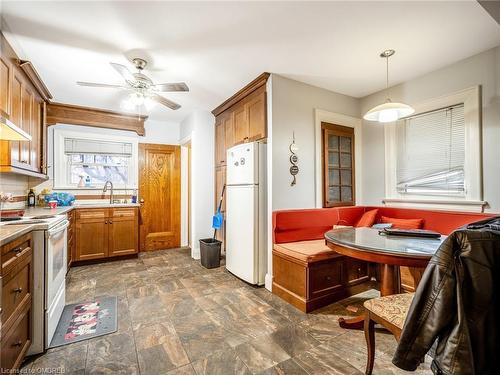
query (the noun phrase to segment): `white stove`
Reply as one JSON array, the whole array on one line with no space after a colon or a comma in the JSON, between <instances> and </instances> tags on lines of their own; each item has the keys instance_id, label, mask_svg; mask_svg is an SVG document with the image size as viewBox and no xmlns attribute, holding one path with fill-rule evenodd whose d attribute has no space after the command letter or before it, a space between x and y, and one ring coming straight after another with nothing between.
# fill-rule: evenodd
<instances>
[{"instance_id":1,"label":"white stove","mask_svg":"<svg viewBox=\"0 0 500 375\"><path fill-rule=\"evenodd\" d=\"M32 310L33 332L33 340L27 355L43 353L49 346L65 305L65 287L67 268L67 230L69 223L65 214L58 215L41 215L27 216L11 221L1 221L0 226L29 224L33 225L33 268L34 272L33 285L33 306Z\"/></svg>"}]
</instances>

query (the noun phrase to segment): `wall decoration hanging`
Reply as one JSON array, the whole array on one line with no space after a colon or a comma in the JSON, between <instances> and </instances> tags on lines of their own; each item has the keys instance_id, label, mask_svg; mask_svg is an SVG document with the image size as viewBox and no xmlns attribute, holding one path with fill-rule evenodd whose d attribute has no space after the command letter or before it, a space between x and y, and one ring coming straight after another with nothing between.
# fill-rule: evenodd
<instances>
[{"instance_id":1,"label":"wall decoration hanging","mask_svg":"<svg viewBox=\"0 0 500 375\"><path fill-rule=\"evenodd\" d=\"M290 158L290 163L292 164L290 168L290 173L293 177L293 179L291 183L291 187L292 186L296 185L296 176L299 172L299 168L297 165L298 161L298 157L296 154L297 150L298 152L298 147L295 142L295 135L293 131L293 140L289 147L291 153Z\"/></svg>"}]
</instances>

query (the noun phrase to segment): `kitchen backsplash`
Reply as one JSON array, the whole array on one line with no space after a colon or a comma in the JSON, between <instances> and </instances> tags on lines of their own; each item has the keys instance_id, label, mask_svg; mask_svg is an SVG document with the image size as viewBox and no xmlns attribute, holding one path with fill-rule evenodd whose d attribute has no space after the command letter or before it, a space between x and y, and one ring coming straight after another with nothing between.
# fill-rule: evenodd
<instances>
[{"instance_id":1,"label":"kitchen backsplash","mask_svg":"<svg viewBox=\"0 0 500 375\"><path fill-rule=\"evenodd\" d=\"M26 203L26 199L29 189L34 189L35 194L38 195L45 187L52 191L52 180L42 181L41 183L40 179L31 178L27 176L21 175L1 173L0 176L0 192L5 194L10 193L13 197L13 202L5 202L1 205L3 209L18 208L23 207ZM86 200L90 199L94 200L99 199L109 199L109 193L103 194L101 190L79 189L66 190L75 195L77 200ZM114 199L130 199L133 191L133 189L114 189Z\"/></svg>"}]
</instances>

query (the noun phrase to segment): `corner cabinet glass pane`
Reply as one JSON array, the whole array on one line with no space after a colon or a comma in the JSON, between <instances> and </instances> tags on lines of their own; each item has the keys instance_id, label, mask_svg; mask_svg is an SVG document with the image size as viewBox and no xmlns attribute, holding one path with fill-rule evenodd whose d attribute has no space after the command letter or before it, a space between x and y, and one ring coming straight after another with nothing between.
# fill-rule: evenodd
<instances>
[{"instance_id":1,"label":"corner cabinet glass pane","mask_svg":"<svg viewBox=\"0 0 500 375\"><path fill-rule=\"evenodd\" d=\"M354 181L354 141L354 129L334 124L322 123L323 173L323 207L347 206L355 204L354 199L355 190Z\"/></svg>"},{"instance_id":2,"label":"corner cabinet glass pane","mask_svg":"<svg viewBox=\"0 0 500 375\"><path fill-rule=\"evenodd\" d=\"M329 160L328 158L329 167L339 167L339 156L338 152L329 152Z\"/></svg>"},{"instance_id":3,"label":"corner cabinet glass pane","mask_svg":"<svg viewBox=\"0 0 500 375\"><path fill-rule=\"evenodd\" d=\"M352 197L352 188L350 187L346 187L342 186L341 189L341 197L343 202L349 202L353 200Z\"/></svg>"},{"instance_id":4,"label":"corner cabinet glass pane","mask_svg":"<svg viewBox=\"0 0 500 375\"><path fill-rule=\"evenodd\" d=\"M350 169L346 169L341 171L341 185L346 186L351 186L352 184L352 176L351 171Z\"/></svg>"},{"instance_id":5,"label":"corner cabinet glass pane","mask_svg":"<svg viewBox=\"0 0 500 375\"><path fill-rule=\"evenodd\" d=\"M328 200L331 202L336 202L340 201L340 188L338 187L330 187L329 190L329 196Z\"/></svg>"},{"instance_id":6,"label":"corner cabinet glass pane","mask_svg":"<svg viewBox=\"0 0 500 375\"><path fill-rule=\"evenodd\" d=\"M330 169L329 172L329 185L340 185L340 177L339 170L337 169Z\"/></svg>"},{"instance_id":7,"label":"corner cabinet glass pane","mask_svg":"<svg viewBox=\"0 0 500 375\"><path fill-rule=\"evenodd\" d=\"M349 153L341 153L340 156L340 167L343 168L351 168L352 164L351 154Z\"/></svg>"},{"instance_id":8,"label":"corner cabinet glass pane","mask_svg":"<svg viewBox=\"0 0 500 375\"><path fill-rule=\"evenodd\" d=\"M328 148L332 150L338 150L339 146L339 137L334 135L329 135L328 138Z\"/></svg>"},{"instance_id":9,"label":"corner cabinet glass pane","mask_svg":"<svg viewBox=\"0 0 500 375\"><path fill-rule=\"evenodd\" d=\"M350 153L351 151L351 138L349 137L340 137L340 151Z\"/></svg>"}]
</instances>

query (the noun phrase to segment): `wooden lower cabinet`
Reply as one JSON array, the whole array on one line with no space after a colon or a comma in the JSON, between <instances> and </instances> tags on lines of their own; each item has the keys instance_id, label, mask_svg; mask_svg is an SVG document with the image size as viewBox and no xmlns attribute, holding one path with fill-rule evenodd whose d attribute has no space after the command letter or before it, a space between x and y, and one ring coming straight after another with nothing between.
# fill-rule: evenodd
<instances>
[{"instance_id":1,"label":"wooden lower cabinet","mask_svg":"<svg viewBox=\"0 0 500 375\"><path fill-rule=\"evenodd\" d=\"M31 319L33 278L32 259L32 238L31 233L18 238L2 247L0 252L1 258L1 311L0 315L1 327L0 331L1 361L1 373L15 372L20 366L31 343L32 320Z\"/></svg>"},{"instance_id":2,"label":"wooden lower cabinet","mask_svg":"<svg viewBox=\"0 0 500 375\"><path fill-rule=\"evenodd\" d=\"M83 209L77 209L75 216L75 226L76 230L75 234L76 252L75 261L81 261L135 254L138 252L138 208L134 207L125 207L127 208Z\"/></svg>"},{"instance_id":3,"label":"wooden lower cabinet","mask_svg":"<svg viewBox=\"0 0 500 375\"><path fill-rule=\"evenodd\" d=\"M138 252L138 230L136 209L130 209L114 209L112 216L108 222L108 228L109 242L108 253L109 257L134 254Z\"/></svg>"}]
</instances>

